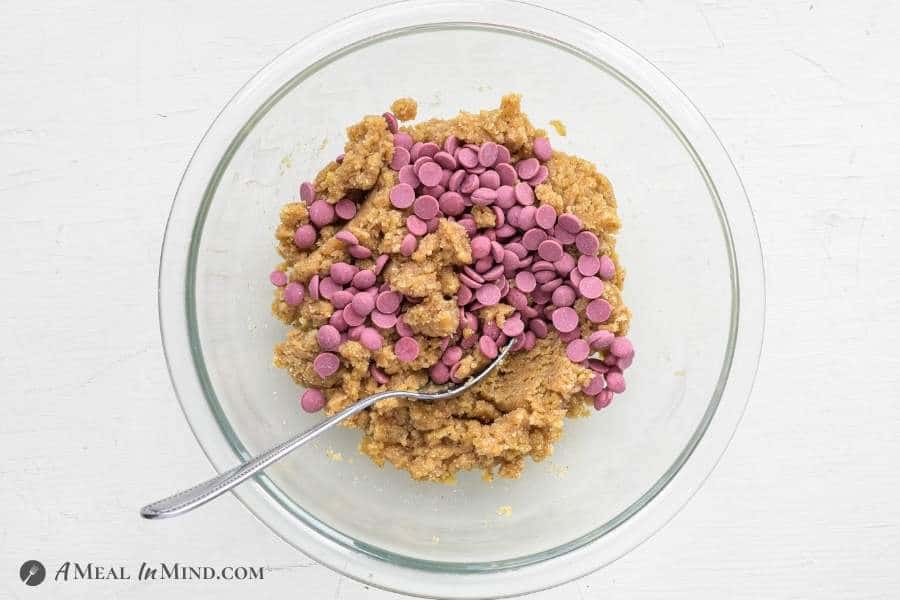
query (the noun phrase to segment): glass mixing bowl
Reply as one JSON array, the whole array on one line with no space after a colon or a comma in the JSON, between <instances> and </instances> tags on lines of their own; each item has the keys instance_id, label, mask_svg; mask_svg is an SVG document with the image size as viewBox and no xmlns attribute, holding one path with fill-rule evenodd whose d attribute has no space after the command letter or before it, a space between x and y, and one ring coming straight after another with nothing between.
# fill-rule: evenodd
<instances>
[{"instance_id":1,"label":"glass mixing bowl","mask_svg":"<svg viewBox=\"0 0 900 600\"><path fill-rule=\"evenodd\" d=\"M628 374L628 390L608 408L585 419L570 420L551 460L528 464L522 478L484 483L476 472L463 474L455 486L416 482L389 466L381 470L357 452L358 430L340 430L299 451L235 492L247 508L287 542L337 571L371 585L417 595L468 598L513 595L557 585L608 564L647 538L678 511L713 469L741 417L755 374L763 329L764 283L759 244L749 204L730 159L704 118L672 82L633 50L589 25L549 10L506 0L457 0L391 4L358 14L302 40L265 67L238 92L208 130L188 166L174 201L162 252L159 295L161 326L171 379L196 438L219 472L316 422L322 415L305 415L298 406L299 391L284 372L272 367L272 349L286 331L269 313L272 293L267 274L278 261L272 236L281 204L298 198L298 185L343 149L344 128L366 114L380 114L399 95L418 98L420 119L496 107L502 94L515 90L535 125L549 130L555 148L593 160L615 185L623 226L618 248L628 272L624 295L634 312L632 334L638 355ZM569 135L558 136L548 124L552 118L564 121Z\"/></svg>"}]
</instances>

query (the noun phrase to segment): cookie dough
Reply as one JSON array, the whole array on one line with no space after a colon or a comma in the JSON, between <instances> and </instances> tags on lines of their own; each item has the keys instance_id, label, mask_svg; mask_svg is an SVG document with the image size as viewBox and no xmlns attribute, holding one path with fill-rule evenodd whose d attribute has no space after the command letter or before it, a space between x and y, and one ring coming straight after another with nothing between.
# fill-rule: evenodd
<instances>
[{"instance_id":1,"label":"cookie dough","mask_svg":"<svg viewBox=\"0 0 900 600\"><path fill-rule=\"evenodd\" d=\"M623 372L635 355L627 336L631 314L620 296L625 276L614 247L620 224L611 183L588 161L550 148L544 131L535 128L521 110L519 95L506 95L498 108L400 126L417 115L416 101L403 97L392 104L392 113L367 117L348 128L345 152L300 188L300 200L283 206L275 236L282 261L270 277L276 289L271 312L289 327L286 339L275 347L274 362L307 390L302 407L332 414L370 394L388 389L420 389L450 377L459 382L488 363L489 349L476 342L488 337L488 346L516 337L519 349L478 387L454 399L422 404L399 399L386 400L344 422L362 431L361 450L380 466L388 462L419 480L451 482L460 470L480 469L485 477L519 477L529 456L537 462L550 455L563 430L565 418L587 416L590 406L603 409L624 387ZM490 190L492 176L480 177L487 171L524 180L514 186L516 200L533 203L535 219L559 218L553 244L536 245L529 260L565 259L571 272L564 284L532 281L551 278L531 269L494 287L507 292L499 301L476 280L483 242L474 240L498 229L501 216L490 205L497 193L468 190L460 201L444 193L455 188L452 176L438 168L437 152L452 150L454 168L469 160L467 149L498 168L470 167L454 182L461 193L474 170ZM537 318L524 318L512 299L548 283L570 291L546 296ZM568 333L556 327L569 328L570 312L554 313L556 300L576 317ZM419 186L408 206L404 178ZM564 217L579 225L567 242ZM433 191L439 210L429 201L418 201ZM584 359L585 347L595 354Z\"/></svg>"}]
</instances>

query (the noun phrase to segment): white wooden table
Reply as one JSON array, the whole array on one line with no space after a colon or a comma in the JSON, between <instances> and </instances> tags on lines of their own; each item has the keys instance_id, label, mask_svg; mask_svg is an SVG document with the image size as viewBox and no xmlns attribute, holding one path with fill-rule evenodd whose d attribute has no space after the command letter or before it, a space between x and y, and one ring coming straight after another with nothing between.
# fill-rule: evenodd
<instances>
[{"instance_id":1,"label":"white wooden table","mask_svg":"<svg viewBox=\"0 0 900 600\"><path fill-rule=\"evenodd\" d=\"M205 128L233 91L275 54L307 33L373 2L237 1L7 2L0 2L0 376L3 385L0 442L0 598L210 598L279 597L344 600L394 597L338 576L282 543L230 496L176 522L146 523L135 514L150 492L212 474L173 397L163 361L156 320L156 263L165 219L179 176ZM757 214L768 275L768 330L756 388L741 427L715 474L683 512L653 539L609 568L533 599L900 598L900 350L900 201L900 68L888 56L900 52L900 6L891 2L776 1L610 2L571 0L553 6L598 25L646 54L682 87L717 129L742 175ZM21 563L32 557L54 567L66 559L116 565L159 560L272 567L262 583L85 582L28 588L16 577Z\"/></svg>"}]
</instances>

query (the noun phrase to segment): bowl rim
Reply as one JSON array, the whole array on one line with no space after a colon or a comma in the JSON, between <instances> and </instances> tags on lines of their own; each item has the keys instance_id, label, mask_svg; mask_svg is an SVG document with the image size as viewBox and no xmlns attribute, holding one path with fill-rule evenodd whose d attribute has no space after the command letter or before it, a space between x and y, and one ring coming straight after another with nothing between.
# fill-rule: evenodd
<instances>
[{"instance_id":1,"label":"bowl rim","mask_svg":"<svg viewBox=\"0 0 900 600\"><path fill-rule=\"evenodd\" d=\"M244 505L279 537L340 573L380 588L416 595L466 598L516 595L558 585L609 564L644 541L678 513L716 465L741 419L755 376L764 332L765 282L760 245L752 210L734 165L712 128L681 90L650 62L621 42L589 24L548 8L512 0L406 0L362 11L337 22L295 44L266 65L241 88L216 117L195 150L178 187L166 227L160 261L159 282L159 320L167 367L179 402L198 443L218 473L249 455L231 431L223 430L214 392L202 364L202 350L191 324L194 301L194 262L206 213L216 185L234 152L259 119L298 83L342 54L393 36L418 33L429 28L467 27L520 35L573 52L620 79L654 108L692 155L712 194L729 249L733 291L730 351L703 419L688 445L659 481L622 513L594 531L568 543L522 558L486 563L445 563L404 557L346 537L306 514L319 528L287 514L276 486L264 475L234 492ZM203 397L207 402L186 402L186 398Z\"/></svg>"}]
</instances>

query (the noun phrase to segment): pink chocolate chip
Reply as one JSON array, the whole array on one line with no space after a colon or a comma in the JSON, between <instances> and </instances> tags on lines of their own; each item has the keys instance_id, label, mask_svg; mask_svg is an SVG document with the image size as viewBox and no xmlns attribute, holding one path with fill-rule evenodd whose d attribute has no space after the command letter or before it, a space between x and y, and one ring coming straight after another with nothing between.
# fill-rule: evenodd
<instances>
[{"instance_id":1,"label":"pink chocolate chip","mask_svg":"<svg viewBox=\"0 0 900 600\"><path fill-rule=\"evenodd\" d=\"M371 313L370 316L372 323L378 327L384 329L391 329L397 324L397 317L391 313L384 313L376 310Z\"/></svg>"},{"instance_id":2,"label":"pink chocolate chip","mask_svg":"<svg viewBox=\"0 0 900 600\"><path fill-rule=\"evenodd\" d=\"M447 383L450 379L450 370L444 363L439 362L432 365L429 369L429 376L434 383L440 385Z\"/></svg>"},{"instance_id":3,"label":"pink chocolate chip","mask_svg":"<svg viewBox=\"0 0 900 600\"><path fill-rule=\"evenodd\" d=\"M564 333L574 332L578 325L579 319L575 310L569 307L561 307L554 310L551 317L554 326L559 332Z\"/></svg>"},{"instance_id":4,"label":"pink chocolate chip","mask_svg":"<svg viewBox=\"0 0 900 600\"><path fill-rule=\"evenodd\" d=\"M440 196L439 203L439 210L448 216L459 216L465 211L465 205L463 197L458 193L454 191L448 191Z\"/></svg>"},{"instance_id":5,"label":"pink chocolate chip","mask_svg":"<svg viewBox=\"0 0 900 600\"><path fill-rule=\"evenodd\" d=\"M362 259L366 259L372 257L372 251L368 248L360 244L356 244L348 248L348 252L353 258Z\"/></svg>"},{"instance_id":6,"label":"pink chocolate chip","mask_svg":"<svg viewBox=\"0 0 900 600\"><path fill-rule=\"evenodd\" d=\"M403 320L402 315L398 318L395 328L396 326L397 333L402 337L409 337L413 336L413 331L411 327Z\"/></svg>"},{"instance_id":7,"label":"pink chocolate chip","mask_svg":"<svg viewBox=\"0 0 900 600\"><path fill-rule=\"evenodd\" d=\"M353 233L348 230L342 230L335 234L335 238L350 246L355 245L359 243L358 239Z\"/></svg>"},{"instance_id":8,"label":"pink chocolate chip","mask_svg":"<svg viewBox=\"0 0 900 600\"><path fill-rule=\"evenodd\" d=\"M487 141L482 144L478 152L478 160L479 164L485 167L490 167L495 164L499 155L499 149L497 144L493 142Z\"/></svg>"},{"instance_id":9,"label":"pink chocolate chip","mask_svg":"<svg viewBox=\"0 0 900 600\"><path fill-rule=\"evenodd\" d=\"M337 328L329 324L321 326L317 331L316 338L320 349L324 351L332 351L337 350L340 345L341 341L340 333Z\"/></svg>"},{"instance_id":10,"label":"pink chocolate chip","mask_svg":"<svg viewBox=\"0 0 900 600\"><path fill-rule=\"evenodd\" d=\"M538 172L540 165L538 160L534 158L530 158L519 161L516 165L516 170L519 177L524 180L530 179L530 178L535 176Z\"/></svg>"},{"instance_id":11,"label":"pink chocolate chip","mask_svg":"<svg viewBox=\"0 0 900 600\"><path fill-rule=\"evenodd\" d=\"M612 400L613 394L610 390L604 389L596 395L594 402L594 408L598 410L608 407Z\"/></svg>"},{"instance_id":12,"label":"pink chocolate chip","mask_svg":"<svg viewBox=\"0 0 900 600\"><path fill-rule=\"evenodd\" d=\"M543 229L550 230L555 226L557 215L556 211L551 205L542 205L537 209L536 220L537 225Z\"/></svg>"},{"instance_id":13,"label":"pink chocolate chip","mask_svg":"<svg viewBox=\"0 0 900 600\"><path fill-rule=\"evenodd\" d=\"M577 270L572 270L568 275L569 281L577 288L581 281L585 277Z\"/></svg>"},{"instance_id":14,"label":"pink chocolate chip","mask_svg":"<svg viewBox=\"0 0 900 600\"><path fill-rule=\"evenodd\" d=\"M497 193L495 190L485 187L479 187L471 193L471 199L474 204L481 206L486 206L491 204L497 199Z\"/></svg>"},{"instance_id":15,"label":"pink chocolate chip","mask_svg":"<svg viewBox=\"0 0 900 600\"><path fill-rule=\"evenodd\" d=\"M542 162L548 161L552 156L552 149L549 140L545 137L536 137L533 141L533 149L535 157Z\"/></svg>"},{"instance_id":16,"label":"pink chocolate chip","mask_svg":"<svg viewBox=\"0 0 900 600\"><path fill-rule=\"evenodd\" d=\"M333 306L338 309L342 309L346 306L352 301L353 297L353 293L347 290L338 290L333 293L330 300Z\"/></svg>"},{"instance_id":17,"label":"pink chocolate chip","mask_svg":"<svg viewBox=\"0 0 900 600\"><path fill-rule=\"evenodd\" d=\"M491 251L491 240L485 236L477 236L471 240L472 258L478 259L483 258L489 255Z\"/></svg>"},{"instance_id":18,"label":"pink chocolate chip","mask_svg":"<svg viewBox=\"0 0 900 600\"><path fill-rule=\"evenodd\" d=\"M279 287L283 287L287 285L288 281L288 277L286 273L280 270L276 270L271 272L269 277L270 281L274 286Z\"/></svg>"},{"instance_id":19,"label":"pink chocolate chip","mask_svg":"<svg viewBox=\"0 0 900 600\"><path fill-rule=\"evenodd\" d=\"M548 239L547 233L540 229L537 228L527 229L522 238L522 244L527 250L536 251L542 242Z\"/></svg>"},{"instance_id":20,"label":"pink chocolate chip","mask_svg":"<svg viewBox=\"0 0 900 600\"><path fill-rule=\"evenodd\" d=\"M592 349L597 350L601 350L610 346L615 337L611 332L604 330L599 330L590 334L587 340Z\"/></svg>"},{"instance_id":21,"label":"pink chocolate chip","mask_svg":"<svg viewBox=\"0 0 900 600\"><path fill-rule=\"evenodd\" d=\"M409 164L410 160L410 153L408 149L400 146L395 146L393 156L390 162L390 166L393 170L398 171L403 167Z\"/></svg>"},{"instance_id":22,"label":"pink chocolate chip","mask_svg":"<svg viewBox=\"0 0 900 600\"><path fill-rule=\"evenodd\" d=\"M537 208L530 204L529 206L525 206L520 210L519 214L517 227L522 230L526 230L535 227L536 223L536 218Z\"/></svg>"},{"instance_id":23,"label":"pink chocolate chip","mask_svg":"<svg viewBox=\"0 0 900 600\"><path fill-rule=\"evenodd\" d=\"M412 147L413 143L413 139L408 133L404 132L397 132L393 134L393 142L395 147L401 147L408 150Z\"/></svg>"},{"instance_id":24,"label":"pink chocolate chip","mask_svg":"<svg viewBox=\"0 0 900 600\"><path fill-rule=\"evenodd\" d=\"M559 216L558 221L559 226L564 230L572 234L577 234L582 228L581 220L575 215L571 213L565 213Z\"/></svg>"},{"instance_id":25,"label":"pink chocolate chip","mask_svg":"<svg viewBox=\"0 0 900 600\"><path fill-rule=\"evenodd\" d=\"M430 160L421 166L417 172L417 174L422 184L428 186L434 186L439 184L443 175L443 169L440 165L432 160Z\"/></svg>"},{"instance_id":26,"label":"pink chocolate chip","mask_svg":"<svg viewBox=\"0 0 900 600\"><path fill-rule=\"evenodd\" d=\"M338 310L333 313L329 319L329 323L337 329L342 332L346 331L349 328L343 317L342 311Z\"/></svg>"},{"instance_id":27,"label":"pink chocolate chip","mask_svg":"<svg viewBox=\"0 0 900 600\"><path fill-rule=\"evenodd\" d=\"M499 288L494 283L488 283L477 289L475 293L476 299L485 306L489 306L497 304L500 300L502 295Z\"/></svg>"},{"instance_id":28,"label":"pink chocolate chip","mask_svg":"<svg viewBox=\"0 0 900 600\"><path fill-rule=\"evenodd\" d=\"M502 244L496 241L492 241L491 246L491 252L493 260L497 262L502 261L505 254L505 250Z\"/></svg>"},{"instance_id":29,"label":"pink chocolate chip","mask_svg":"<svg viewBox=\"0 0 900 600\"><path fill-rule=\"evenodd\" d=\"M427 142L421 145L419 155L421 156L434 157L436 153L440 150L439 146L433 142Z\"/></svg>"},{"instance_id":30,"label":"pink chocolate chip","mask_svg":"<svg viewBox=\"0 0 900 600\"><path fill-rule=\"evenodd\" d=\"M300 403L302 408L305 412L312 413L317 412L323 408L326 402L324 394L319 390L314 388L306 389L301 396Z\"/></svg>"},{"instance_id":31,"label":"pink chocolate chip","mask_svg":"<svg viewBox=\"0 0 900 600\"><path fill-rule=\"evenodd\" d=\"M607 387L608 390L614 393L622 393L626 390L625 380L621 371L612 368L605 376Z\"/></svg>"},{"instance_id":32,"label":"pink chocolate chip","mask_svg":"<svg viewBox=\"0 0 900 600\"><path fill-rule=\"evenodd\" d=\"M486 171L479 176L479 179L481 187L497 190L500 186L500 178L496 171L491 169Z\"/></svg>"},{"instance_id":33,"label":"pink chocolate chip","mask_svg":"<svg viewBox=\"0 0 900 600\"><path fill-rule=\"evenodd\" d=\"M359 341L367 350L374 351L380 349L383 344L383 339L380 333L376 330L372 328L366 327L360 332Z\"/></svg>"},{"instance_id":34,"label":"pink chocolate chip","mask_svg":"<svg viewBox=\"0 0 900 600\"><path fill-rule=\"evenodd\" d=\"M365 322L365 316L358 313L354 308L352 303L343 308L341 312L343 318L349 327L355 327L361 325ZM362 295L354 296L354 300L358 297Z\"/></svg>"},{"instance_id":35,"label":"pink chocolate chip","mask_svg":"<svg viewBox=\"0 0 900 600\"><path fill-rule=\"evenodd\" d=\"M389 378L386 373L374 365L371 365L370 369L370 373L373 379L380 385L384 385L389 382Z\"/></svg>"},{"instance_id":36,"label":"pink chocolate chip","mask_svg":"<svg viewBox=\"0 0 900 600\"><path fill-rule=\"evenodd\" d=\"M626 358L632 356L634 353L634 349L632 343L627 337L619 336L614 339L610 346L610 352L615 356L621 358Z\"/></svg>"},{"instance_id":37,"label":"pink chocolate chip","mask_svg":"<svg viewBox=\"0 0 900 600\"><path fill-rule=\"evenodd\" d=\"M520 289L514 288L509 290L506 299L509 304L518 310L522 311L528 308L528 297Z\"/></svg>"},{"instance_id":38,"label":"pink chocolate chip","mask_svg":"<svg viewBox=\"0 0 900 600\"><path fill-rule=\"evenodd\" d=\"M604 255L599 258L600 262L598 271L601 278L605 280L609 280L613 278L615 274L615 266L612 260L609 256Z\"/></svg>"},{"instance_id":39,"label":"pink chocolate chip","mask_svg":"<svg viewBox=\"0 0 900 600\"><path fill-rule=\"evenodd\" d=\"M364 269L357 272L353 277L351 281L353 286L357 289L362 291L370 288L375 284L376 276L372 270Z\"/></svg>"},{"instance_id":40,"label":"pink chocolate chip","mask_svg":"<svg viewBox=\"0 0 900 600\"><path fill-rule=\"evenodd\" d=\"M538 170L537 174L526 182L532 187L536 187L545 181L549 176L549 171L547 167L543 165L541 165Z\"/></svg>"},{"instance_id":41,"label":"pink chocolate chip","mask_svg":"<svg viewBox=\"0 0 900 600\"><path fill-rule=\"evenodd\" d=\"M540 338L544 338L548 335L549 331L547 323L543 319L539 318L534 319L530 320L528 326L530 331L534 333L536 337Z\"/></svg>"},{"instance_id":42,"label":"pink chocolate chip","mask_svg":"<svg viewBox=\"0 0 900 600\"><path fill-rule=\"evenodd\" d=\"M412 186L408 183L399 183L390 190L389 197L392 205L399 209L406 209L413 205L415 198L415 192Z\"/></svg>"},{"instance_id":43,"label":"pink chocolate chip","mask_svg":"<svg viewBox=\"0 0 900 600\"><path fill-rule=\"evenodd\" d=\"M459 139L454 135L452 135L447 137L444 141L443 146L444 150L452 155L456 152L460 145Z\"/></svg>"},{"instance_id":44,"label":"pink chocolate chip","mask_svg":"<svg viewBox=\"0 0 900 600\"><path fill-rule=\"evenodd\" d=\"M330 352L322 352L316 356L313 362L313 368L315 373L320 377L324 379L336 373L340 366L340 360L338 356Z\"/></svg>"},{"instance_id":45,"label":"pink chocolate chip","mask_svg":"<svg viewBox=\"0 0 900 600\"><path fill-rule=\"evenodd\" d=\"M392 133L398 133L398 122L396 116L389 112L384 112L383 116L387 124L388 129Z\"/></svg>"},{"instance_id":46,"label":"pink chocolate chip","mask_svg":"<svg viewBox=\"0 0 900 600\"><path fill-rule=\"evenodd\" d=\"M315 191L312 182L302 182L299 189L300 197L301 200L308 205L314 201L315 197Z\"/></svg>"},{"instance_id":47,"label":"pink chocolate chip","mask_svg":"<svg viewBox=\"0 0 900 600\"><path fill-rule=\"evenodd\" d=\"M376 306L379 311L383 313L395 313L399 308L402 300L402 296L399 293L391 291L386 291L378 294L376 298Z\"/></svg>"},{"instance_id":48,"label":"pink chocolate chip","mask_svg":"<svg viewBox=\"0 0 900 600\"><path fill-rule=\"evenodd\" d=\"M369 315L375 309L375 301L372 295L367 293L357 293L352 299L351 303L354 313L362 317Z\"/></svg>"},{"instance_id":49,"label":"pink chocolate chip","mask_svg":"<svg viewBox=\"0 0 900 600\"><path fill-rule=\"evenodd\" d=\"M557 306L571 306L577 298L576 292L570 287L566 285L560 285L552 291L551 302Z\"/></svg>"},{"instance_id":50,"label":"pink chocolate chip","mask_svg":"<svg viewBox=\"0 0 900 600\"><path fill-rule=\"evenodd\" d=\"M600 269L601 259L599 259L595 256L583 255L578 258L577 265L578 271L585 276L592 276L597 274Z\"/></svg>"},{"instance_id":51,"label":"pink chocolate chip","mask_svg":"<svg viewBox=\"0 0 900 600\"><path fill-rule=\"evenodd\" d=\"M575 268L576 261L570 254L564 253L562 257L557 261L554 262L554 267L557 273L561 275L566 275Z\"/></svg>"},{"instance_id":52,"label":"pink chocolate chip","mask_svg":"<svg viewBox=\"0 0 900 600\"><path fill-rule=\"evenodd\" d=\"M604 379L602 375L598 373L599 374L594 375L592 379L588 385L583 388L584 393L591 396L595 396L601 392L605 387L605 383Z\"/></svg>"},{"instance_id":53,"label":"pink chocolate chip","mask_svg":"<svg viewBox=\"0 0 900 600\"><path fill-rule=\"evenodd\" d=\"M336 215L343 220L350 220L357 214L357 205L352 200L345 198L337 202L334 207Z\"/></svg>"},{"instance_id":54,"label":"pink chocolate chip","mask_svg":"<svg viewBox=\"0 0 900 600\"><path fill-rule=\"evenodd\" d=\"M451 367L462 359L463 351L460 346L451 346L446 349L441 358L441 362L448 367Z\"/></svg>"},{"instance_id":55,"label":"pink chocolate chip","mask_svg":"<svg viewBox=\"0 0 900 600\"><path fill-rule=\"evenodd\" d=\"M487 335L483 335L479 338L478 343L479 349L486 358L491 359L495 359L498 353L497 345L494 339L493 339Z\"/></svg>"},{"instance_id":56,"label":"pink chocolate chip","mask_svg":"<svg viewBox=\"0 0 900 600\"><path fill-rule=\"evenodd\" d=\"M461 165L467 169L475 168L478 164L478 156L475 151L470 148L460 148L456 155L456 158L460 165Z\"/></svg>"},{"instance_id":57,"label":"pink chocolate chip","mask_svg":"<svg viewBox=\"0 0 900 600\"><path fill-rule=\"evenodd\" d=\"M376 275L379 275L389 260L389 254L381 254L375 261L373 267L373 271Z\"/></svg>"},{"instance_id":58,"label":"pink chocolate chip","mask_svg":"<svg viewBox=\"0 0 900 600\"><path fill-rule=\"evenodd\" d=\"M525 326L521 318L512 317L506 319L501 327L504 334L510 337L515 337L520 335L524 332Z\"/></svg>"},{"instance_id":59,"label":"pink chocolate chip","mask_svg":"<svg viewBox=\"0 0 900 600\"><path fill-rule=\"evenodd\" d=\"M409 232L418 237L424 236L427 232L428 228L427 223L418 216L414 214L408 216L406 220L406 226Z\"/></svg>"},{"instance_id":60,"label":"pink chocolate chip","mask_svg":"<svg viewBox=\"0 0 900 600\"><path fill-rule=\"evenodd\" d=\"M550 262L554 262L560 259L563 254L563 248L561 244L555 240L546 240L538 246L538 254L541 258Z\"/></svg>"},{"instance_id":61,"label":"pink chocolate chip","mask_svg":"<svg viewBox=\"0 0 900 600\"><path fill-rule=\"evenodd\" d=\"M459 187L459 191L464 194L470 194L480 187L480 181L477 175L473 174L468 174L462 181Z\"/></svg>"},{"instance_id":62,"label":"pink chocolate chip","mask_svg":"<svg viewBox=\"0 0 900 600\"><path fill-rule=\"evenodd\" d=\"M570 361L577 363L579 363L587 359L590 353L590 349L588 343L581 338L570 341L567 345L566 350L566 354Z\"/></svg>"},{"instance_id":63,"label":"pink chocolate chip","mask_svg":"<svg viewBox=\"0 0 900 600\"><path fill-rule=\"evenodd\" d=\"M578 329L569 332L559 333L558 336L560 340L567 343L579 338L580 335Z\"/></svg>"},{"instance_id":64,"label":"pink chocolate chip","mask_svg":"<svg viewBox=\"0 0 900 600\"><path fill-rule=\"evenodd\" d=\"M404 256L411 256L415 251L418 245L418 241L414 235L408 232L401 242L400 247L400 253Z\"/></svg>"},{"instance_id":65,"label":"pink chocolate chip","mask_svg":"<svg viewBox=\"0 0 900 600\"><path fill-rule=\"evenodd\" d=\"M315 200L309 207L308 211L310 220L315 226L320 228L330 224L334 221L335 215L334 206L323 200Z\"/></svg>"},{"instance_id":66,"label":"pink chocolate chip","mask_svg":"<svg viewBox=\"0 0 900 600\"><path fill-rule=\"evenodd\" d=\"M501 185L506 186L514 186L518 181L517 173L514 167L508 163L498 163L494 168L495 172L499 175Z\"/></svg>"},{"instance_id":67,"label":"pink chocolate chip","mask_svg":"<svg viewBox=\"0 0 900 600\"><path fill-rule=\"evenodd\" d=\"M330 265L330 275L332 280L339 285L342 286L350 283L357 270L357 268L345 262L338 262Z\"/></svg>"},{"instance_id":68,"label":"pink chocolate chip","mask_svg":"<svg viewBox=\"0 0 900 600\"><path fill-rule=\"evenodd\" d=\"M449 190L455 191L459 191L461 185L463 181L467 174L464 169L459 169L452 174L449 179L447 186Z\"/></svg>"},{"instance_id":69,"label":"pink chocolate chip","mask_svg":"<svg viewBox=\"0 0 900 600\"><path fill-rule=\"evenodd\" d=\"M595 299L600 297L603 293L604 287L603 281L593 275L588 277L584 277L578 284L578 289L582 296L589 299Z\"/></svg>"},{"instance_id":70,"label":"pink chocolate chip","mask_svg":"<svg viewBox=\"0 0 900 600\"><path fill-rule=\"evenodd\" d=\"M440 165L444 169L455 170L458 165L456 160L451 153L442 150L436 153L433 158L436 163Z\"/></svg>"},{"instance_id":71,"label":"pink chocolate chip","mask_svg":"<svg viewBox=\"0 0 900 600\"><path fill-rule=\"evenodd\" d=\"M293 282L286 285L283 292L283 296L284 300L288 305L293 306L299 305L302 301L304 297L304 288L300 283Z\"/></svg>"},{"instance_id":72,"label":"pink chocolate chip","mask_svg":"<svg viewBox=\"0 0 900 600\"><path fill-rule=\"evenodd\" d=\"M554 238L562 244L564 245L568 245L572 244L575 240L576 236L574 233L571 233L560 226L558 222L554 229L552 233Z\"/></svg>"},{"instance_id":73,"label":"pink chocolate chip","mask_svg":"<svg viewBox=\"0 0 900 600\"><path fill-rule=\"evenodd\" d=\"M514 190L515 199L522 205L533 205L534 201L534 190L525 182L521 182L515 185Z\"/></svg>"},{"instance_id":74,"label":"pink chocolate chip","mask_svg":"<svg viewBox=\"0 0 900 600\"><path fill-rule=\"evenodd\" d=\"M417 358L420 350L418 342L413 337L401 337L394 345L394 352L398 359L403 362L411 362Z\"/></svg>"},{"instance_id":75,"label":"pink chocolate chip","mask_svg":"<svg viewBox=\"0 0 900 600\"><path fill-rule=\"evenodd\" d=\"M611 316L611 305L605 299L599 298L588 303L585 309L586 314L589 320L595 323L603 323Z\"/></svg>"},{"instance_id":76,"label":"pink chocolate chip","mask_svg":"<svg viewBox=\"0 0 900 600\"><path fill-rule=\"evenodd\" d=\"M313 246L317 237L316 228L309 224L306 224L299 227L294 234L293 239L296 246L301 249L307 249Z\"/></svg>"},{"instance_id":77,"label":"pink chocolate chip","mask_svg":"<svg viewBox=\"0 0 900 600\"><path fill-rule=\"evenodd\" d=\"M507 210L513 207L516 202L514 189L508 185L501 185L496 189L497 193L497 198L495 201L495 206Z\"/></svg>"},{"instance_id":78,"label":"pink chocolate chip","mask_svg":"<svg viewBox=\"0 0 900 600\"><path fill-rule=\"evenodd\" d=\"M585 230L577 234L575 240L575 244L578 250L584 255L596 255L599 250L600 243L598 238L594 233Z\"/></svg>"},{"instance_id":79,"label":"pink chocolate chip","mask_svg":"<svg viewBox=\"0 0 900 600\"><path fill-rule=\"evenodd\" d=\"M399 182L405 184L409 185L412 187L417 187L420 183L418 178L412 165L406 165L400 168L398 178Z\"/></svg>"},{"instance_id":80,"label":"pink chocolate chip","mask_svg":"<svg viewBox=\"0 0 900 600\"><path fill-rule=\"evenodd\" d=\"M477 289L482 287L483 283L465 274L461 274L458 276L461 283L466 287L473 290Z\"/></svg>"},{"instance_id":81,"label":"pink chocolate chip","mask_svg":"<svg viewBox=\"0 0 900 600\"><path fill-rule=\"evenodd\" d=\"M472 301L474 294L472 291L472 288L465 286L461 286L457 293L457 304L460 306L464 306Z\"/></svg>"}]
</instances>

